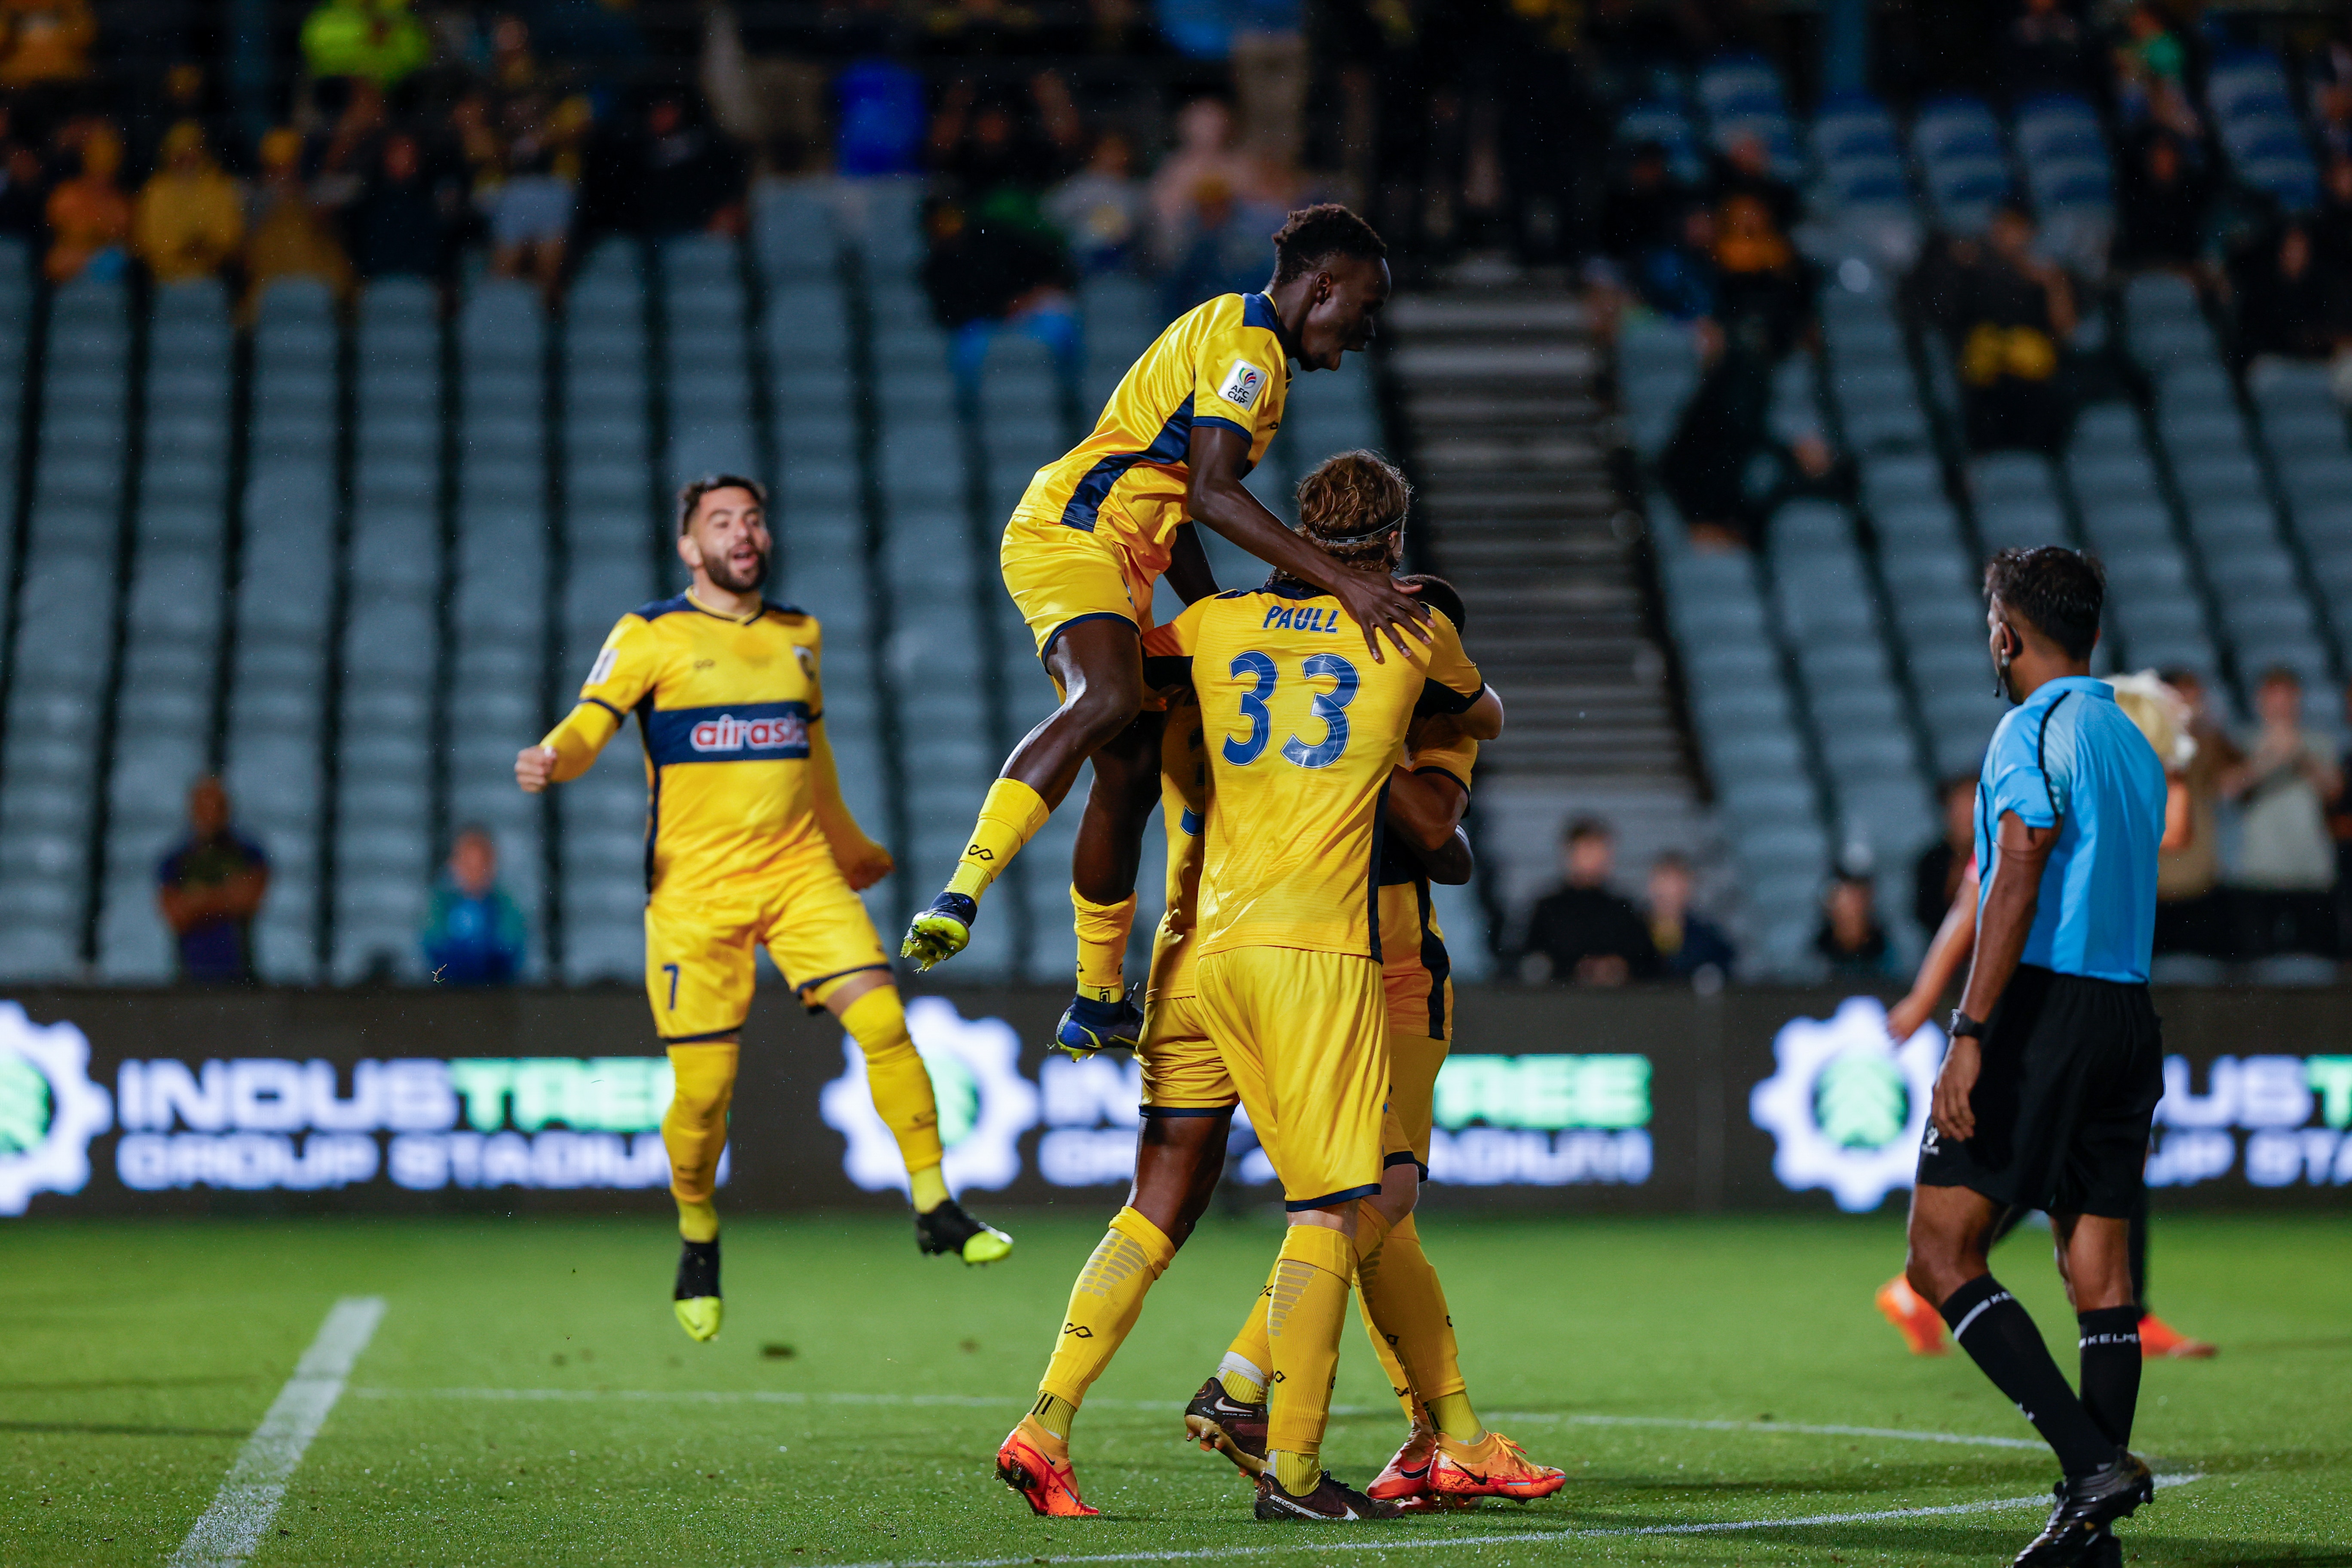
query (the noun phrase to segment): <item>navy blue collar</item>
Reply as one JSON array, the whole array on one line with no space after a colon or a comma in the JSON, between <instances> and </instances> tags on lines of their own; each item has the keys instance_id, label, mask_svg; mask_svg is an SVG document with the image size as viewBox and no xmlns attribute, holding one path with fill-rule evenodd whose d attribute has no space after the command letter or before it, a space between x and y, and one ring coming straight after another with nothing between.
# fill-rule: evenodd
<instances>
[{"instance_id":1,"label":"navy blue collar","mask_svg":"<svg viewBox=\"0 0 2352 1568\"><path fill-rule=\"evenodd\" d=\"M1243 294L1244 325L1267 330L1274 333L1287 357L1293 361L1300 358L1297 345L1283 324L1269 294L1261 291Z\"/></svg>"}]
</instances>

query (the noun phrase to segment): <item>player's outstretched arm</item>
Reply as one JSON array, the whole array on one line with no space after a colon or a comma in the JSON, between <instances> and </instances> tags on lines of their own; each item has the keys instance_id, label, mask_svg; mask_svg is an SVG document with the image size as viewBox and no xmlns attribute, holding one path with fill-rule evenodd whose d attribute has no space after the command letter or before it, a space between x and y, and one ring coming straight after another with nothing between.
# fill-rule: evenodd
<instances>
[{"instance_id":1,"label":"player's outstretched arm","mask_svg":"<svg viewBox=\"0 0 2352 1568\"><path fill-rule=\"evenodd\" d=\"M1890 1037L1898 1044L1906 1041L1928 1021L1975 944L1979 881L1977 871L1971 864L1924 957L1909 994L1888 1011L1886 1027Z\"/></svg>"},{"instance_id":2,"label":"player's outstretched arm","mask_svg":"<svg viewBox=\"0 0 2352 1568\"><path fill-rule=\"evenodd\" d=\"M1459 825L1468 801L1468 794L1453 775L1435 769L1415 773L1400 766L1391 770L1386 818L1424 866L1432 880L1447 886L1467 883L1475 868L1469 844Z\"/></svg>"},{"instance_id":3,"label":"player's outstretched arm","mask_svg":"<svg viewBox=\"0 0 2352 1568\"><path fill-rule=\"evenodd\" d=\"M853 890L862 890L890 876L896 866L887 849L866 835L845 804L839 786L836 765L821 719L810 721L810 773L814 814L838 866Z\"/></svg>"},{"instance_id":4,"label":"player's outstretched arm","mask_svg":"<svg viewBox=\"0 0 2352 1568\"><path fill-rule=\"evenodd\" d=\"M1402 654L1410 651L1407 634L1429 643L1428 610L1417 603L1414 587L1398 585L1384 576L1346 569L1283 524L1241 482L1249 443L1228 426L1196 424L1190 436L1188 503L1190 517L1286 574L1334 595L1343 607L1361 626L1375 662L1384 662L1381 640L1383 634Z\"/></svg>"}]
</instances>

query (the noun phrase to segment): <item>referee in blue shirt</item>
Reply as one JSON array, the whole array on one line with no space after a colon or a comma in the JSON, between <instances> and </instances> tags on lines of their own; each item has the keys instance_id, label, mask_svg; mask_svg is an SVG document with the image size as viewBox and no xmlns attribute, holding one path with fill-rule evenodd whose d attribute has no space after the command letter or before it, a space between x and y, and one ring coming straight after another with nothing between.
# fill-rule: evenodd
<instances>
[{"instance_id":1,"label":"referee in blue shirt","mask_svg":"<svg viewBox=\"0 0 2352 1568\"><path fill-rule=\"evenodd\" d=\"M1910 1214L1907 1279L1939 1309L1959 1343L2053 1448L2065 1472L2049 1523L2015 1560L2018 1564L2121 1563L2110 1524L2154 1495L2149 1469L2127 1450L2142 1363L2127 1254L2128 1218L2141 1196L2152 1112L2162 1092L2160 1035L2147 984L2167 781L2154 750L2088 668L2105 594L2098 564L2070 549L2004 550L1986 571L1990 647L2001 691L2015 706L1994 732L1977 788L1976 856L1982 876L1974 959L1933 1097ZM1990 1275L1987 1254L2002 1215L2011 1208L2047 1210L2056 1237L2059 1266L2081 1326L2080 1395L2068 1384L2026 1310Z\"/></svg>"}]
</instances>

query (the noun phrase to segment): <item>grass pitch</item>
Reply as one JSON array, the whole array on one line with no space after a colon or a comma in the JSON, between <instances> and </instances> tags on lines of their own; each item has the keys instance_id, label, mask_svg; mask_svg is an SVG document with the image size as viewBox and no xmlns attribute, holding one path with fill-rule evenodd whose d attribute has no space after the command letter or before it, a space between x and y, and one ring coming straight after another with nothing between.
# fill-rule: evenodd
<instances>
[{"instance_id":1,"label":"grass pitch","mask_svg":"<svg viewBox=\"0 0 2352 1568\"><path fill-rule=\"evenodd\" d=\"M1004 1217L1022 1245L1012 1262L982 1272L918 1257L904 1222L837 1217L730 1225L726 1332L698 1347L676 1329L666 1300L675 1241L661 1220L50 1224L12 1226L0 1275L0 1563L157 1563L177 1551L339 1296L381 1295L389 1309L291 1483L255 1563L1026 1563L1064 1560L1549 1564L1582 1562L2004 1563L2038 1524L2042 1494L2055 1469L2027 1427L1962 1357L1912 1359L1870 1303L1901 1253L1892 1219L1471 1220L1433 1213L1423 1229L1450 1291L1473 1394L1488 1418L1572 1477L1549 1502L1345 1531L1256 1526L1228 1466L1181 1443L1178 1406L1213 1366L1276 1249L1271 1221L1209 1220L1161 1283L1076 1429L1080 1479L1102 1520L1038 1521L990 1473L993 1447L1027 1405L1073 1276L1111 1205ZM2155 1296L2168 1319L2223 1345L2218 1361L2148 1367L2135 1446L2182 1476L2122 1531L2136 1563L2352 1563L2352 1224L2341 1219L2165 1218L2156 1233ZM1401 1424L1352 1323L1326 1458L1359 1485L1387 1458ZM2073 1368L2072 1331L2038 1232L2008 1244L1996 1262Z\"/></svg>"}]
</instances>

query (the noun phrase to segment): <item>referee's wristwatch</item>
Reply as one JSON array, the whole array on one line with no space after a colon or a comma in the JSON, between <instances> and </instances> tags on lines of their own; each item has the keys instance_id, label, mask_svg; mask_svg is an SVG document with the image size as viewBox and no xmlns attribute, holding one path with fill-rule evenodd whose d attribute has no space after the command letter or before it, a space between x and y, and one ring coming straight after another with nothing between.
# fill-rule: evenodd
<instances>
[{"instance_id":1,"label":"referee's wristwatch","mask_svg":"<svg viewBox=\"0 0 2352 1568\"><path fill-rule=\"evenodd\" d=\"M1946 1032L1949 1037L1955 1039L1965 1037L1976 1037L1980 1040L1984 1037L1986 1026L1983 1021L1972 1017L1957 1007L1952 1013Z\"/></svg>"}]
</instances>

